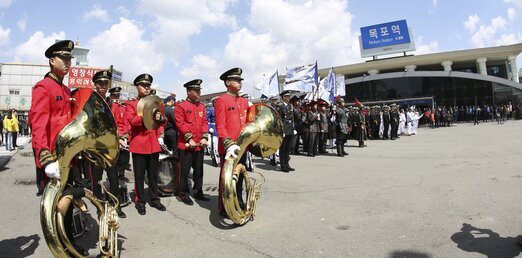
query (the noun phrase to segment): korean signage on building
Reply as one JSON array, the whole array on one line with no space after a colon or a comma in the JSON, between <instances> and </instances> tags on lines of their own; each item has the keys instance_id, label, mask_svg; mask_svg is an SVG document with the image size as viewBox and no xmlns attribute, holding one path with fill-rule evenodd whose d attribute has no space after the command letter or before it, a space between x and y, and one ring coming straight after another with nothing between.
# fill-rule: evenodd
<instances>
[{"instance_id":1,"label":"korean signage on building","mask_svg":"<svg viewBox=\"0 0 522 258\"><path fill-rule=\"evenodd\" d=\"M407 25L406 19L369 26L360 28L361 34L360 38L361 54L362 57L374 56L411 51L415 50L414 44L411 39L411 33Z\"/></svg>"},{"instance_id":2,"label":"korean signage on building","mask_svg":"<svg viewBox=\"0 0 522 258\"><path fill-rule=\"evenodd\" d=\"M73 88L76 87L81 87L79 88L88 87L94 87L94 84L92 82L92 78L96 72L97 72L103 69L102 68L80 67L71 67L68 74L68 86Z\"/></svg>"}]
</instances>

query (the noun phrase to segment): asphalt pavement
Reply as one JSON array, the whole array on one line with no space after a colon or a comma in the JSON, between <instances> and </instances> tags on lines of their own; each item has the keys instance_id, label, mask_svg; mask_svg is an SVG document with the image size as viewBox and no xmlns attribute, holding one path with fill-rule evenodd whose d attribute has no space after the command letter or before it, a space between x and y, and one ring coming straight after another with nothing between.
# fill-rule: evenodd
<instances>
[{"instance_id":1,"label":"asphalt pavement","mask_svg":"<svg viewBox=\"0 0 522 258\"><path fill-rule=\"evenodd\" d=\"M206 156L204 186L211 198L209 202L196 201L194 206L188 206L172 197L161 199L168 211L160 212L147 205L147 214L141 217L132 205L123 208L128 217L121 220L120 237L121 257L420 257L519 257L522 249L516 242L516 237L522 233L522 121L509 121L503 125L488 123L478 125L462 124L436 129L420 128L417 136L404 136L395 141L385 140L367 141L368 148L356 148L356 141L349 141L349 156L341 158L331 154L316 157L292 156L290 163L297 171L284 174L266 160L255 159L255 170L263 173L266 179L255 219L241 227L233 226L229 220L223 220L217 213L217 198L218 168L212 167ZM27 147L15 153L0 174L0 206L3 210L0 216L0 257L51 257L50 252L42 235L39 213L40 198L35 196L34 163L31 150ZM89 231L77 240L87 247L93 257L98 254L94 240L96 231L94 219L88 217ZM95 208L89 205L92 213Z\"/></svg>"}]
</instances>

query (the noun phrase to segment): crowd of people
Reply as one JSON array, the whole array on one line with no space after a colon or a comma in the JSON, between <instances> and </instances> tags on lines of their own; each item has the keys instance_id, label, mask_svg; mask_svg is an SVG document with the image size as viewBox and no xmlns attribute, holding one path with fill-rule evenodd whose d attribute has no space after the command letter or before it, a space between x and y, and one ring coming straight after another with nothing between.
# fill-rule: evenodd
<instances>
[{"instance_id":1,"label":"crowd of people","mask_svg":"<svg viewBox=\"0 0 522 258\"><path fill-rule=\"evenodd\" d=\"M159 197L158 188L158 178L159 154L167 150L173 158L175 196L186 205L193 205L192 198L202 201L210 201L203 191L203 162L206 149L211 155L214 165L220 166L218 208L221 216L227 217L221 198L224 177L223 166L225 160L235 159L249 170L253 169L251 155L247 152L238 158L241 148L237 142L240 132L248 124L248 109L252 103L240 92L242 85L242 69L234 68L223 73L220 77L228 91L214 99L207 107L199 101L203 80L195 79L185 83L186 98L178 102L173 95L163 99L165 110L154 109L152 119L156 127L149 127L137 110L139 101L151 95L152 75L145 73L137 76L134 81L138 94L136 99L120 101L120 87L110 88L111 72L104 70L97 72L92 79L97 93L104 98L114 119L119 141L120 154L113 167L101 168L78 154L71 164L73 173L66 179L72 198L78 199L85 196L85 191L91 191L100 201L106 198L99 183L105 170L109 183L109 192L123 202L127 192L123 183L127 166L131 161L134 174L134 206L140 215L146 215L146 204L160 211L166 210ZM420 119L426 119L432 127L445 126L457 121L470 121L479 117L507 118L517 112L509 106L476 108L469 110L465 108L439 108L422 112L410 107L405 111L395 104L380 106L347 106L343 98L337 97L332 104L322 100L306 101L294 92L284 90L279 96L263 100L277 111L283 126L283 139L277 155L273 155L270 162L275 166L279 157L280 171L288 173L295 170L290 164L290 155L305 155L311 157L327 153L327 149L335 146L337 156L342 157L349 155L345 148L348 140L356 140L359 148L367 147L365 140L396 140L402 135L416 135ZM73 119L75 101L69 88L62 82L70 67L74 42L67 40L54 43L46 52L51 71L33 87L29 124L31 128L32 144L35 159L38 196L42 195L45 186L50 178L61 179L60 168L53 154L55 138L65 124ZM3 124L7 134L8 149L12 147L13 127L17 126L15 109L6 116ZM72 207L64 213L65 227L70 240L72 240ZM239 173L236 192L242 193L243 176ZM87 251L72 241L75 248L81 255L88 255ZM116 211L121 219L126 217L120 206ZM240 207L246 206L240 193L238 200ZM189 183L189 174L192 169L192 184ZM145 177L149 193L145 194Z\"/></svg>"}]
</instances>

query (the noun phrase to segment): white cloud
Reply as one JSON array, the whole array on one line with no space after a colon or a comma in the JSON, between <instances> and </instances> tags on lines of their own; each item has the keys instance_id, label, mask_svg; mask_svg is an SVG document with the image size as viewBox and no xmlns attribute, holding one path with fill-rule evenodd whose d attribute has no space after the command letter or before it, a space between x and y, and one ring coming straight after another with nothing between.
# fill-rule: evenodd
<instances>
[{"instance_id":1,"label":"white cloud","mask_svg":"<svg viewBox=\"0 0 522 258\"><path fill-rule=\"evenodd\" d=\"M437 41L433 41L427 44L424 44L423 41L423 37L421 36L419 36L417 40L417 42L415 42L416 48L415 54L417 55L434 53L439 52L438 43Z\"/></svg>"},{"instance_id":2,"label":"white cloud","mask_svg":"<svg viewBox=\"0 0 522 258\"><path fill-rule=\"evenodd\" d=\"M10 32L11 30L9 28L3 29L1 25L0 26L0 46L7 44L9 41L10 36Z\"/></svg>"},{"instance_id":3,"label":"white cloud","mask_svg":"<svg viewBox=\"0 0 522 258\"><path fill-rule=\"evenodd\" d=\"M297 66L318 61L320 67L337 65L359 60L353 56L358 54L358 47L356 35L351 29L352 14L347 11L348 1L329 0L312 2L308 1L303 3L294 1L290 2L281 0L253 0L251 5L250 24L256 32L269 34L274 45L284 48L290 58L284 63L279 65Z\"/></svg>"},{"instance_id":4,"label":"white cloud","mask_svg":"<svg viewBox=\"0 0 522 258\"><path fill-rule=\"evenodd\" d=\"M122 15L122 16L127 17L130 15L130 10L124 6L118 6L116 9L116 11Z\"/></svg>"},{"instance_id":5,"label":"white cloud","mask_svg":"<svg viewBox=\"0 0 522 258\"><path fill-rule=\"evenodd\" d=\"M432 0L432 5L433 7L437 7L438 3L438 1L436 0Z\"/></svg>"},{"instance_id":6,"label":"white cloud","mask_svg":"<svg viewBox=\"0 0 522 258\"><path fill-rule=\"evenodd\" d=\"M522 7L522 0L504 0L504 2L510 4L514 4L520 7Z\"/></svg>"},{"instance_id":7,"label":"white cloud","mask_svg":"<svg viewBox=\"0 0 522 258\"><path fill-rule=\"evenodd\" d=\"M480 19L477 14L473 14L475 15L470 15L466 21L464 23L465 28L469 31L472 32L476 31L477 27L477 25L480 21Z\"/></svg>"},{"instance_id":8,"label":"white cloud","mask_svg":"<svg viewBox=\"0 0 522 258\"><path fill-rule=\"evenodd\" d=\"M508 11L508 17L510 21L512 21L516 18L517 14L516 10L513 8L509 8Z\"/></svg>"},{"instance_id":9,"label":"white cloud","mask_svg":"<svg viewBox=\"0 0 522 258\"><path fill-rule=\"evenodd\" d=\"M9 7L11 5L12 1L13 0L0 0L0 8L5 7Z\"/></svg>"},{"instance_id":10,"label":"white cloud","mask_svg":"<svg viewBox=\"0 0 522 258\"><path fill-rule=\"evenodd\" d=\"M489 46L493 45L498 32L505 29L507 22L503 17L497 17L492 19L490 25L481 25L475 32L471 37L471 41L474 47L482 47Z\"/></svg>"},{"instance_id":11,"label":"white cloud","mask_svg":"<svg viewBox=\"0 0 522 258\"><path fill-rule=\"evenodd\" d=\"M111 25L111 28L101 33L89 40L87 47L91 49L89 56L89 66L108 67L112 64L116 70L124 71L124 80L131 81L138 75L142 73L149 73L153 74L161 70L164 60L161 54L156 52L151 46L151 42L143 38L144 30L132 21L121 17L119 23Z\"/></svg>"},{"instance_id":12,"label":"white cloud","mask_svg":"<svg viewBox=\"0 0 522 258\"><path fill-rule=\"evenodd\" d=\"M87 12L85 12L83 17L84 21L86 21L92 19L93 19L105 22L109 20L107 10L100 8L102 7L98 4L96 4Z\"/></svg>"},{"instance_id":13,"label":"white cloud","mask_svg":"<svg viewBox=\"0 0 522 258\"><path fill-rule=\"evenodd\" d=\"M249 28L242 28L229 34L228 41L222 53L212 57L200 57L193 59L191 65L182 69L182 76L202 74L210 74L208 81L212 83L209 92L225 90L218 78L221 73L233 67L242 67L245 80L243 84L244 91L252 93L253 85L261 80L262 74L272 74L277 68L280 74L286 74L286 68L317 62L320 68L346 64L361 61L357 36L350 29L353 17L347 10L347 1L329 0L318 2L307 1L259 0L253 0L250 5ZM216 66L216 69L209 69L207 65Z\"/></svg>"},{"instance_id":14,"label":"white cloud","mask_svg":"<svg viewBox=\"0 0 522 258\"><path fill-rule=\"evenodd\" d=\"M17 26L23 33L26 29L26 19L24 18L21 18L19 21L18 19Z\"/></svg>"},{"instance_id":15,"label":"white cloud","mask_svg":"<svg viewBox=\"0 0 522 258\"><path fill-rule=\"evenodd\" d=\"M44 54L46 49L50 46L55 43L56 40L61 40L66 39L65 32L61 31L57 33L53 33L47 37L42 31L37 31L25 42L17 46L14 51L14 55L15 61L18 61L47 64L46 58Z\"/></svg>"},{"instance_id":16,"label":"white cloud","mask_svg":"<svg viewBox=\"0 0 522 258\"><path fill-rule=\"evenodd\" d=\"M519 33L515 34L516 33L502 34L499 39L495 40L495 45L499 46L502 45L506 45L517 44L521 42L522 42L522 35L519 31Z\"/></svg>"},{"instance_id":17,"label":"white cloud","mask_svg":"<svg viewBox=\"0 0 522 258\"><path fill-rule=\"evenodd\" d=\"M179 58L190 51L190 37L200 33L204 26L221 27L235 29L237 28L237 22L235 17L227 14L226 9L235 1L227 0L215 0L197 1L175 0L142 0L139 5L139 9L155 18L152 24L154 30L152 42L155 49L165 56L169 57L171 62L175 64L179 63Z\"/></svg>"}]
</instances>

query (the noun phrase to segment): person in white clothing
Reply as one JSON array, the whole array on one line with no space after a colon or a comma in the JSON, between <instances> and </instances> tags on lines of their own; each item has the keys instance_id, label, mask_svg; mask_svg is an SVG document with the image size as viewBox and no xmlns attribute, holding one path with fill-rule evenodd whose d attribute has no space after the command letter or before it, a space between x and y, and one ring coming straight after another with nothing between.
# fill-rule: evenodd
<instances>
[{"instance_id":1,"label":"person in white clothing","mask_svg":"<svg viewBox=\"0 0 522 258\"><path fill-rule=\"evenodd\" d=\"M410 108L407 113L406 116L407 130L406 135L412 135L413 131L413 127L412 125L413 121L413 117L414 115L412 109Z\"/></svg>"},{"instance_id":2,"label":"person in white clothing","mask_svg":"<svg viewBox=\"0 0 522 258\"><path fill-rule=\"evenodd\" d=\"M400 112L399 120L398 135L402 135L403 134L405 130L406 116L403 109L401 109Z\"/></svg>"},{"instance_id":3,"label":"person in white clothing","mask_svg":"<svg viewBox=\"0 0 522 258\"><path fill-rule=\"evenodd\" d=\"M415 135L417 134L417 130L419 121L419 119L423 117L424 114L419 115L419 112L417 111L415 111L413 116L412 127L412 131L413 135Z\"/></svg>"}]
</instances>

